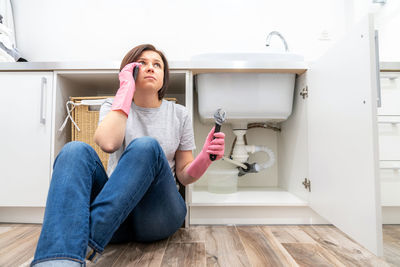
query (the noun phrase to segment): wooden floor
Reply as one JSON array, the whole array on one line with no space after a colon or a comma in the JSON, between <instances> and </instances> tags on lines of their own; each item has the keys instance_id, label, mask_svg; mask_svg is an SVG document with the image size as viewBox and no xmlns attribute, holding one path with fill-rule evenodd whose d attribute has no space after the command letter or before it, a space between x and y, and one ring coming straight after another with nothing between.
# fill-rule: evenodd
<instances>
[{"instance_id":1,"label":"wooden floor","mask_svg":"<svg viewBox=\"0 0 400 267\"><path fill-rule=\"evenodd\" d=\"M353 241L335 227L323 225L325 226L197 226L186 229L181 229L167 240L148 244L130 243L107 246L102 257L95 265L88 262L88 266L218 266L340 266L400 266L400 225L384 225L384 259L380 259ZM42 225L26 224L0 224L0 266L28 266L32 260Z\"/></svg>"}]
</instances>

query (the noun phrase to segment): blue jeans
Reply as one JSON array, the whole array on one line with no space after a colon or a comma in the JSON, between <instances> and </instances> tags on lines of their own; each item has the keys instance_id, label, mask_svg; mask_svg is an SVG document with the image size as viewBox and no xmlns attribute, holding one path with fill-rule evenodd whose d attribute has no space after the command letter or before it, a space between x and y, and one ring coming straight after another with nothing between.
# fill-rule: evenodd
<instances>
[{"instance_id":1,"label":"blue jeans","mask_svg":"<svg viewBox=\"0 0 400 267\"><path fill-rule=\"evenodd\" d=\"M177 189L174 178L164 153L158 142L152 137L142 137L134 140L129 144L120 159L117 166L109 179L95 150L87 144L77 141L70 142L65 145L54 162L52 178L47 199L46 207L42 229L31 266L58 266L65 263L71 266L85 266L85 258L87 249L91 248L92 258L101 254L108 243L114 243L134 241L143 242L149 242L166 238L173 234L182 224L186 215L186 204Z\"/></svg>"}]
</instances>

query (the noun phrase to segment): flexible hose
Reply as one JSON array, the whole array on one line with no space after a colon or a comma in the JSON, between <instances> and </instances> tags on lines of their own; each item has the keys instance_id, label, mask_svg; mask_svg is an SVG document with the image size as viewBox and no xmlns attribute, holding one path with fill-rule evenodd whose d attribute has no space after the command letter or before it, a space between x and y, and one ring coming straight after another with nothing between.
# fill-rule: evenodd
<instances>
[{"instance_id":1,"label":"flexible hose","mask_svg":"<svg viewBox=\"0 0 400 267\"><path fill-rule=\"evenodd\" d=\"M255 146L255 152L257 152L262 151L267 153L269 157L269 159L266 163L262 164L258 164L260 165L260 170L269 168L270 167L275 163L275 156L273 151L267 147L265 146Z\"/></svg>"},{"instance_id":2,"label":"flexible hose","mask_svg":"<svg viewBox=\"0 0 400 267\"><path fill-rule=\"evenodd\" d=\"M248 145L247 147L246 145L246 149L248 153L254 153L262 151L267 153L269 157L269 159L266 163L262 164L260 164L256 163L254 167L256 172L258 172L264 169L266 169L272 166L275 162L275 156L273 151L267 147L265 146Z\"/></svg>"},{"instance_id":3,"label":"flexible hose","mask_svg":"<svg viewBox=\"0 0 400 267\"><path fill-rule=\"evenodd\" d=\"M228 162L243 168L243 169L247 169L247 166L244 164L238 161L236 161L224 156L222 159Z\"/></svg>"}]
</instances>

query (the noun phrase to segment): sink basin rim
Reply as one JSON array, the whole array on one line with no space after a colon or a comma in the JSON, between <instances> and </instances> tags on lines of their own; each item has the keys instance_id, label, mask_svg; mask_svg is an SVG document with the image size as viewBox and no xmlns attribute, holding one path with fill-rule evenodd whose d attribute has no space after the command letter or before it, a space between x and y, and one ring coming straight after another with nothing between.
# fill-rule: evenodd
<instances>
[{"instance_id":1,"label":"sink basin rim","mask_svg":"<svg viewBox=\"0 0 400 267\"><path fill-rule=\"evenodd\" d=\"M304 58L302 55L289 52L267 52L269 53L261 52L220 52L222 53L214 52L209 53L205 53L199 54L192 56L191 61L225 61L234 62L238 61L247 62L266 62L264 61L273 62L304 62Z\"/></svg>"}]
</instances>

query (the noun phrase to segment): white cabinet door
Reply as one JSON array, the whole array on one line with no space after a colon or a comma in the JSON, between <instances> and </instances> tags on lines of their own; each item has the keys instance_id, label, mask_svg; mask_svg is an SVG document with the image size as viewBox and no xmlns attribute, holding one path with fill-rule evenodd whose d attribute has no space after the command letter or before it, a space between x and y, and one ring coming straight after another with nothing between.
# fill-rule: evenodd
<instances>
[{"instance_id":1,"label":"white cabinet door","mask_svg":"<svg viewBox=\"0 0 400 267\"><path fill-rule=\"evenodd\" d=\"M50 157L51 153L51 125L52 103L52 90L53 76L52 72L0 72L0 85L2 96L2 101L0 105L1 122L0 141L1 154L0 159L1 168L0 185L0 206L9 206L44 207L46 200L49 186L51 166Z\"/></svg>"},{"instance_id":2,"label":"white cabinet door","mask_svg":"<svg viewBox=\"0 0 400 267\"><path fill-rule=\"evenodd\" d=\"M377 80L373 23L371 17L366 17L339 42L332 47L329 51L310 67L307 75L309 94L307 101L308 117L309 159L309 173L311 184L310 206L323 217L375 254L382 255L382 240L379 173L378 168L378 142L376 116L377 110Z\"/></svg>"}]
</instances>

